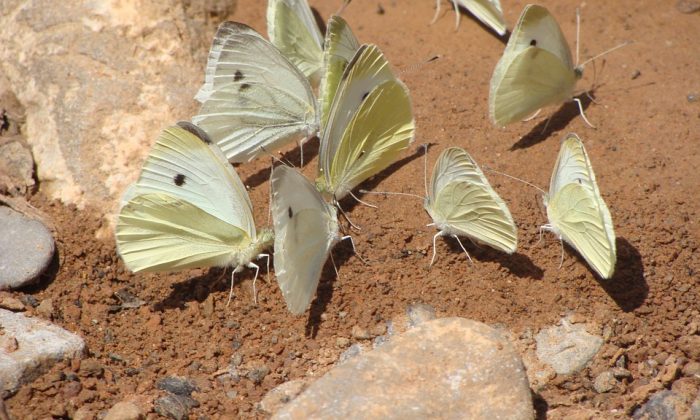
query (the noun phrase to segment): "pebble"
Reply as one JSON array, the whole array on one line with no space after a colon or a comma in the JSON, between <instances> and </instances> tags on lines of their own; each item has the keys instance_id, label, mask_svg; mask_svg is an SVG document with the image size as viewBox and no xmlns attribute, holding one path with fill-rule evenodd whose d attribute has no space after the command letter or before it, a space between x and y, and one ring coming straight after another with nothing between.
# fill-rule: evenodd
<instances>
[{"instance_id":1,"label":"pebble","mask_svg":"<svg viewBox=\"0 0 700 420\"><path fill-rule=\"evenodd\" d=\"M696 93L689 93L686 98L689 103L693 103L696 102L700 99L700 95Z\"/></svg>"},{"instance_id":2,"label":"pebble","mask_svg":"<svg viewBox=\"0 0 700 420\"><path fill-rule=\"evenodd\" d=\"M155 400L154 407L155 411L162 416L177 420L183 420L189 418L189 411L194 407L198 407L199 403L191 397L169 394Z\"/></svg>"},{"instance_id":3,"label":"pebble","mask_svg":"<svg viewBox=\"0 0 700 420\"><path fill-rule=\"evenodd\" d=\"M12 296L3 295L5 296L0 297L0 308L10 310L16 312L20 312L25 310L25 306L22 301Z\"/></svg>"},{"instance_id":4,"label":"pebble","mask_svg":"<svg viewBox=\"0 0 700 420\"><path fill-rule=\"evenodd\" d=\"M366 340L371 338L371 336L367 329L361 327L357 325L356 325L352 327L351 333L352 337L358 340Z\"/></svg>"},{"instance_id":5,"label":"pebble","mask_svg":"<svg viewBox=\"0 0 700 420\"><path fill-rule=\"evenodd\" d=\"M346 348L350 344L350 340L348 338L344 337L338 337L336 340L336 346L340 348Z\"/></svg>"},{"instance_id":6,"label":"pebble","mask_svg":"<svg viewBox=\"0 0 700 420\"><path fill-rule=\"evenodd\" d=\"M594 388L596 392L601 393L605 393L610 391L615 388L619 384L612 371L604 371L597 376L594 381Z\"/></svg>"},{"instance_id":7,"label":"pebble","mask_svg":"<svg viewBox=\"0 0 700 420\"><path fill-rule=\"evenodd\" d=\"M585 326L580 324L573 325L565 318L561 320L561 326L555 326L544 329L537 334L536 339L537 346L536 353L539 359L553 368L559 375L567 375L581 370L597 353L603 342L602 338L590 334L585 330Z\"/></svg>"},{"instance_id":8,"label":"pebble","mask_svg":"<svg viewBox=\"0 0 700 420\"><path fill-rule=\"evenodd\" d=\"M409 318L409 326L414 327L422 323L436 319L436 313L434 307L427 304L421 303L415 303L408 306L406 310L407 315Z\"/></svg>"},{"instance_id":9,"label":"pebble","mask_svg":"<svg viewBox=\"0 0 700 420\"><path fill-rule=\"evenodd\" d=\"M686 14L691 14L700 11L700 1L694 0L679 0L676 4L676 9L680 12Z\"/></svg>"},{"instance_id":10,"label":"pebble","mask_svg":"<svg viewBox=\"0 0 700 420\"><path fill-rule=\"evenodd\" d=\"M29 382L54 365L57 361L79 357L84 352L85 344L82 338L42 319L34 318L0 308L0 330L4 331L3 337L15 339L17 344L15 351L7 352L0 348L0 383L5 391L12 393L16 392L21 384Z\"/></svg>"},{"instance_id":11,"label":"pebble","mask_svg":"<svg viewBox=\"0 0 700 420\"><path fill-rule=\"evenodd\" d=\"M356 343L345 350L340 356L338 360L338 364L342 364L363 352L363 348L360 344Z\"/></svg>"},{"instance_id":12,"label":"pebble","mask_svg":"<svg viewBox=\"0 0 700 420\"><path fill-rule=\"evenodd\" d=\"M295 398L307 387L307 382L303 380L298 379L283 383L268 392L259 403L258 408L264 413L270 415L276 412Z\"/></svg>"},{"instance_id":13,"label":"pebble","mask_svg":"<svg viewBox=\"0 0 700 420\"><path fill-rule=\"evenodd\" d=\"M130 292L125 288L114 293L115 297L120 301L120 307L123 309L131 309L138 308L146 304L146 302L142 300L135 295Z\"/></svg>"},{"instance_id":14,"label":"pebble","mask_svg":"<svg viewBox=\"0 0 700 420\"><path fill-rule=\"evenodd\" d=\"M667 390L663 390L655 393L650 397L648 401L632 413L632 418L636 420L647 419L655 419L672 420L684 418L683 414L687 409L687 404L686 399L672 391Z\"/></svg>"},{"instance_id":15,"label":"pebble","mask_svg":"<svg viewBox=\"0 0 700 420\"><path fill-rule=\"evenodd\" d=\"M156 386L159 389L164 390L172 394L180 396L190 396L192 392L197 390L197 388L193 381L187 378L172 376L161 378L157 383Z\"/></svg>"},{"instance_id":16,"label":"pebble","mask_svg":"<svg viewBox=\"0 0 700 420\"><path fill-rule=\"evenodd\" d=\"M270 372L270 368L266 366L262 366L250 370L246 376L250 380L256 385L259 385Z\"/></svg>"},{"instance_id":17,"label":"pebble","mask_svg":"<svg viewBox=\"0 0 700 420\"><path fill-rule=\"evenodd\" d=\"M26 217L20 213L7 207L0 207L0 290L18 288L35 282L50 264L54 253L54 240L48 228L40 222Z\"/></svg>"},{"instance_id":18,"label":"pebble","mask_svg":"<svg viewBox=\"0 0 700 420\"><path fill-rule=\"evenodd\" d=\"M9 136L3 135L0 141L0 191L15 197L24 195L35 183L33 176L34 174L34 162L31 150L21 135L14 134Z\"/></svg>"},{"instance_id":19,"label":"pebble","mask_svg":"<svg viewBox=\"0 0 700 420\"><path fill-rule=\"evenodd\" d=\"M95 359L91 358L82 360L80 366L79 373L84 376L98 377L102 376L104 370L102 365Z\"/></svg>"},{"instance_id":20,"label":"pebble","mask_svg":"<svg viewBox=\"0 0 700 420\"><path fill-rule=\"evenodd\" d=\"M522 362L509 341L498 331L482 323L460 318L444 318L422 323L402 334L397 335L377 349L365 352L342 364L337 365L307 388L301 395L275 413L274 418L280 419L303 418L434 418L438 412L441 418L488 418L533 419L533 409L530 391Z\"/></svg>"},{"instance_id":21,"label":"pebble","mask_svg":"<svg viewBox=\"0 0 700 420\"><path fill-rule=\"evenodd\" d=\"M38 315L45 319L52 320L53 318L54 309L52 299L49 298L44 300L36 307L36 311Z\"/></svg>"},{"instance_id":22,"label":"pebble","mask_svg":"<svg viewBox=\"0 0 700 420\"><path fill-rule=\"evenodd\" d=\"M109 410L103 419L104 420L141 420L146 418L144 411L136 404L132 402L128 401L122 401L113 405Z\"/></svg>"},{"instance_id":23,"label":"pebble","mask_svg":"<svg viewBox=\"0 0 700 420\"><path fill-rule=\"evenodd\" d=\"M692 376L698 377L699 380L700 378L700 362L694 361L690 361L692 362L689 362L684 366L682 370L682 374L687 377L694 377Z\"/></svg>"}]
</instances>

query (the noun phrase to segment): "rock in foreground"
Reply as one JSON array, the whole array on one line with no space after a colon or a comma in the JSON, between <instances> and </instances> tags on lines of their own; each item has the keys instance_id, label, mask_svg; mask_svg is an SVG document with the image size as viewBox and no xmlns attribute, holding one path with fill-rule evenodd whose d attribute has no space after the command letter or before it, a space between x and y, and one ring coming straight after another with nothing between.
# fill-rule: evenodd
<instances>
[{"instance_id":1,"label":"rock in foreground","mask_svg":"<svg viewBox=\"0 0 700 420\"><path fill-rule=\"evenodd\" d=\"M511 344L496 330L482 323L459 318L445 318L426 322L394 338L381 347L356 357L330 371L275 415L275 419L300 418L456 418L533 419L533 410L529 387L522 363Z\"/></svg>"}]
</instances>

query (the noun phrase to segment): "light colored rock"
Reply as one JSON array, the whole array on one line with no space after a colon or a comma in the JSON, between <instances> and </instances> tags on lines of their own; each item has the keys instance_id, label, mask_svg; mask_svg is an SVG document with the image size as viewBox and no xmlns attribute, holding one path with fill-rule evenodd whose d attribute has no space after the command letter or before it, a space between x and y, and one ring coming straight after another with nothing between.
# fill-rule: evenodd
<instances>
[{"instance_id":1,"label":"light colored rock","mask_svg":"<svg viewBox=\"0 0 700 420\"><path fill-rule=\"evenodd\" d=\"M17 342L17 348L11 352L6 352L0 348L0 381L3 385L3 391L15 393L21 384L28 383L53 365L56 361L72 358L82 354L85 344L82 338L46 321L0 309L0 330L4 331L3 337L14 337Z\"/></svg>"},{"instance_id":2,"label":"light colored rock","mask_svg":"<svg viewBox=\"0 0 700 420\"><path fill-rule=\"evenodd\" d=\"M145 414L141 408L133 402L127 401L121 401L112 406L105 416L103 420L140 420L145 418Z\"/></svg>"},{"instance_id":3,"label":"light colored rock","mask_svg":"<svg viewBox=\"0 0 700 420\"><path fill-rule=\"evenodd\" d=\"M0 206L0 290L20 287L34 282L50 263L54 253L54 241L50 231L41 222L27 218L20 213L7 207Z\"/></svg>"},{"instance_id":4,"label":"light colored rock","mask_svg":"<svg viewBox=\"0 0 700 420\"><path fill-rule=\"evenodd\" d=\"M543 362L549 365L559 374L570 374L580 370L596 355L603 342L602 338L589 334L582 323L573 325L565 318L561 320L561 326L555 326L544 329L536 335L537 351L537 357Z\"/></svg>"},{"instance_id":5,"label":"light colored rock","mask_svg":"<svg viewBox=\"0 0 700 420\"><path fill-rule=\"evenodd\" d=\"M26 111L26 139L32 149L42 190L66 202L81 204L91 203L103 208L114 208L124 187L136 177L144 156L162 128L178 120L187 119L198 109L193 97L202 82L207 52L218 22L207 21L211 15L204 5L211 3L222 20L235 8L235 2L205 2L201 5L175 0L148 2L137 0L112 1L108 0L54 2L50 0L8 0L3 3L0 18L0 71L6 75L13 91Z\"/></svg>"},{"instance_id":6,"label":"light colored rock","mask_svg":"<svg viewBox=\"0 0 700 420\"><path fill-rule=\"evenodd\" d=\"M530 392L522 363L510 343L498 332L485 324L460 318L444 318L423 323L392 339L375 350L369 351L333 368L298 397L275 414L275 419L320 418L454 418L533 419L533 410Z\"/></svg>"},{"instance_id":7,"label":"light colored rock","mask_svg":"<svg viewBox=\"0 0 700 420\"><path fill-rule=\"evenodd\" d=\"M409 326L414 327L424 322L430 321L436 318L435 308L427 304L421 303L413 303L407 307L406 313L409 319Z\"/></svg>"},{"instance_id":8,"label":"light colored rock","mask_svg":"<svg viewBox=\"0 0 700 420\"><path fill-rule=\"evenodd\" d=\"M612 371L604 371L597 376L594 381L594 389L599 393L605 393L610 391L618 385L618 381Z\"/></svg>"},{"instance_id":9,"label":"light colored rock","mask_svg":"<svg viewBox=\"0 0 700 420\"><path fill-rule=\"evenodd\" d=\"M647 402L632 413L632 418L636 420L639 419L661 419L668 420L685 419L689 418L691 407L689 401L683 396L672 391L667 390L663 390L657 392L651 396Z\"/></svg>"},{"instance_id":10,"label":"light colored rock","mask_svg":"<svg viewBox=\"0 0 700 420\"><path fill-rule=\"evenodd\" d=\"M308 386L306 381L297 379L283 383L269 391L260 402L258 406L259 410L267 414L272 414L280 410L285 405L296 397Z\"/></svg>"},{"instance_id":11,"label":"light colored rock","mask_svg":"<svg viewBox=\"0 0 700 420\"><path fill-rule=\"evenodd\" d=\"M20 135L10 136L0 136L0 193L12 195L18 195L25 194L29 188L33 187L35 183L33 176L33 172L34 162L29 148Z\"/></svg>"}]
</instances>

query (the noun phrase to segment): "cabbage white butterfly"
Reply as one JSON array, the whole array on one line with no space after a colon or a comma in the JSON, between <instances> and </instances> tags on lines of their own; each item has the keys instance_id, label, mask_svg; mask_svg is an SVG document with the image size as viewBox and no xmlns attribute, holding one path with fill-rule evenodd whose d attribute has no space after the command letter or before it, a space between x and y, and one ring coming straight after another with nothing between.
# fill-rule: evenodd
<instances>
[{"instance_id":1,"label":"cabbage white butterfly","mask_svg":"<svg viewBox=\"0 0 700 420\"><path fill-rule=\"evenodd\" d=\"M599 191L589 158L582 142L576 134L570 133L563 139L550 183L549 192L544 198L549 223L542 228L551 231L578 251L593 269L604 279L608 279L613 275L616 262L616 250L615 235L610 212Z\"/></svg>"},{"instance_id":2,"label":"cabbage white butterfly","mask_svg":"<svg viewBox=\"0 0 700 420\"><path fill-rule=\"evenodd\" d=\"M272 216L275 234L274 247L275 252L274 265L276 277L289 311L295 314L302 314L310 303L317 288L324 264L333 246L342 239L338 233L339 228L335 207L327 204L311 183L295 169L285 166L278 166L273 169L271 184L272 196Z\"/></svg>"},{"instance_id":3,"label":"cabbage white butterfly","mask_svg":"<svg viewBox=\"0 0 700 420\"><path fill-rule=\"evenodd\" d=\"M501 6L499 0L450 0L453 4L456 15L456 29L459 25L461 15L458 9L460 5L465 8L483 23L491 28L500 36L506 35L506 25ZM437 0L436 12L431 24L437 20L441 7L441 0Z\"/></svg>"},{"instance_id":4,"label":"cabbage white butterfly","mask_svg":"<svg viewBox=\"0 0 700 420\"><path fill-rule=\"evenodd\" d=\"M515 252L517 245L517 230L512 217L505 203L491 187L480 168L465 150L457 147L452 147L443 150L435 164L429 188L426 185L427 195L424 201L424 206L439 231L433 238L433 256L430 263L432 266L436 255L435 242L438 236L452 236L457 239L465 253L470 256L459 240L459 236L465 236L477 242L483 243L501 251L511 254Z\"/></svg>"},{"instance_id":5,"label":"cabbage white butterfly","mask_svg":"<svg viewBox=\"0 0 700 420\"><path fill-rule=\"evenodd\" d=\"M489 102L490 118L495 125L501 127L529 116L545 106L558 104L571 100L576 101L585 122L592 126L585 116L579 99L572 96L576 82L583 76L583 65L574 66L569 48L558 24L546 8L536 5L526 5L504 51L503 55L496 66L490 83Z\"/></svg>"},{"instance_id":6,"label":"cabbage white butterfly","mask_svg":"<svg viewBox=\"0 0 700 420\"><path fill-rule=\"evenodd\" d=\"M267 17L268 35L270 42L278 48L291 62L297 66L313 85L317 85L320 80L323 67L323 52L324 40L314 18L313 14L306 0L268 0Z\"/></svg>"},{"instance_id":7,"label":"cabbage white butterfly","mask_svg":"<svg viewBox=\"0 0 700 420\"><path fill-rule=\"evenodd\" d=\"M261 253L273 243L273 232L267 229L256 232L251 203L245 188L236 173L218 148L201 129L188 122L181 122L161 133L144 164L140 177L128 190L119 213L116 229L117 250L127 267L134 272L147 271L167 271L198 267L234 267L234 273L242 270L243 266L255 268L257 277L258 266L251 261L255 258L268 255Z\"/></svg>"},{"instance_id":8,"label":"cabbage white butterfly","mask_svg":"<svg viewBox=\"0 0 700 420\"><path fill-rule=\"evenodd\" d=\"M398 156L413 140L415 127L408 90L403 83L394 76L386 59L377 46L368 44L361 46L345 69L331 107L327 126L322 130L319 153L319 175L317 179L317 186L321 192L337 201L347 195L354 187L384 169L395 160Z\"/></svg>"},{"instance_id":9,"label":"cabbage white butterfly","mask_svg":"<svg viewBox=\"0 0 700 420\"><path fill-rule=\"evenodd\" d=\"M264 153L273 151L292 141L302 139L301 143L317 134L319 127L317 103L308 80L300 70L279 52L277 48L248 26L233 22L223 22L217 31L209 55L205 76L205 82L195 98L202 103L199 113L192 118L219 146L230 161L237 162L249 161Z\"/></svg>"}]
</instances>

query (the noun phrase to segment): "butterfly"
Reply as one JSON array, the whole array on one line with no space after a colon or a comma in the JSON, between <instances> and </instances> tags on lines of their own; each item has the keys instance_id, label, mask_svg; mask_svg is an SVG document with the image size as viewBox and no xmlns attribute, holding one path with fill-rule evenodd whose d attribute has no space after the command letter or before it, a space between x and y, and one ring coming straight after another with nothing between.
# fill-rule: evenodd
<instances>
[{"instance_id":1,"label":"butterfly","mask_svg":"<svg viewBox=\"0 0 700 420\"><path fill-rule=\"evenodd\" d=\"M465 150L457 147L451 147L442 151L436 162L424 202L424 206L439 231L433 238L433 255L430 265L434 262L436 253L435 242L438 236L453 236L459 241L459 236L465 236L477 242L482 243L509 254L515 253L517 243L517 230L512 217L505 203L491 187L480 168ZM461 248L469 255L460 241Z\"/></svg>"},{"instance_id":2,"label":"butterfly","mask_svg":"<svg viewBox=\"0 0 700 420\"><path fill-rule=\"evenodd\" d=\"M584 114L580 100L572 95L576 84L583 74L583 65L575 66L572 59L570 50L558 24L546 8L536 5L526 5L504 51L503 55L496 66L490 82L489 103L490 118L496 126L502 127L513 122L525 119L544 107L572 100L576 101L585 122L591 126Z\"/></svg>"},{"instance_id":3,"label":"butterfly","mask_svg":"<svg viewBox=\"0 0 700 420\"><path fill-rule=\"evenodd\" d=\"M123 199L116 227L116 242L118 252L127 267L134 272L147 271L171 271L197 267L234 267L234 273L246 266L259 270L252 260L268 254L261 253L273 243L273 232L267 229L256 232L250 199L242 182L223 154L202 129L188 122L181 122L161 133L146 160L139 178L127 191Z\"/></svg>"},{"instance_id":4,"label":"butterfly","mask_svg":"<svg viewBox=\"0 0 700 420\"><path fill-rule=\"evenodd\" d=\"M275 234L274 245L275 256L274 265L276 277L289 311L295 314L302 314L310 303L317 288L323 267L331 249L340 239L336 208L326 203L313 184L295 169L285 166L278 166L273 169L271 181L272 199L272 217Z\"/></svg>"},{"instance_id":5,"label":"butterfly","mask_svg":"<svg viewBox=\"0 0 700 420\"><path fill-rule=\"evenodd\" d=\"M578 251L588 263L602 278L607 279L613 275L616 262L616 250L615 235L610 212L599 191L590 161L582 142L576 134L571 133L564 138L555 166L550 183L549 192L544 198L549 223L542 228L551 231Z\"/></svg>"},{"instance_id":6,"label":"butterfly","mask_svg":"<svg viewBox=\"0 0 700 420\"><path fill-rule=\"evenodd\" d=\"M505 35L506 31L506 25L501 6L499 0L450 0L453 4L456 15L456 28L458 27L461 16L457 7L461 6L467 9L471 13L480 21L492 29L501 36ZM436 21L441 8L441 0L437 0L436 11L432 24Z\"/></svg>"},{"instance_id":7,"label":"butterfly","mask_svg":"<svg viewBox=\"0 0 700 420\"><path fill-rule=\"evenodd\" d=\"M304 74L273 45L252 29L244 24L232 22L224 22L219 26L211 48L205 73L205 82L195 97L202 104L198 113L191 120L203 129L222 150L226 157L233 162L243 162L251 160L262 154L272 152L292 141L301 139L300 143L315 136L319 129L319 115L317 102L310 85Z\"/></svg>"},{"instance_id":8,"label":"butterfly","mask_svg":"<svg viewBox=\"0 0 700 420\"><path fill-rule=\"evenodd\" d=\"M388 62L376 45L365 44L358 49L343 73L331 107L327 125L322 130L319 152L319 174L317 178L317 187L324 195L337 201L347 195L357 185L380 172L397 159L399 154L413 141L415 126L408 89L392 72Z\"/></svg>"}]
</instances>

